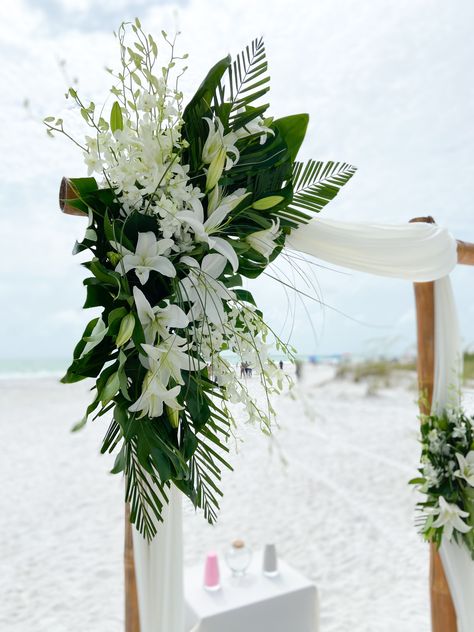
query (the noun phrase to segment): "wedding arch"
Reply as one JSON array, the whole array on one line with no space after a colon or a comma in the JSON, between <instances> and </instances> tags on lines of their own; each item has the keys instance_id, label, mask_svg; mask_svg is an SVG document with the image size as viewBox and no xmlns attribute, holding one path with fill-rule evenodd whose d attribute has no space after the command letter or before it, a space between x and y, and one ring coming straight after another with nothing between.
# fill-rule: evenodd
<instances>
[{"instance_id":1,"label":"wedding arch","mask_svg":"<svg viewBox=\"0 0 474 632\"><path fill-rule=\"evenodd\" d=\"M124 473L126 507L125 570L126 632L184 632L182 497L186 496L211 524L217 515L221 469L230 466L224 457L235 414L227 402L239 402L252 422L268 433L275 414L267 395L281 393L286 376L268 354L266 339L272 333L277 348L291 359L292 350L271 331L243 279L256 279L286 247L347 268L415 282L418 318L420 392L424 396L422 434L431 423L436 442L423 444L421 476L413 481L428 500L417 504L424 514L424 538L439 545L443 566L436 553L432 553L432 603L434 631L455 632L456 620L442 571L444 567L456 610L459 632L470 632L474 627L474 609L469 590L474 591L474 571L470 554L474 551L474 418L465 418L460 407L461 348L456 310L449 275L458 262L474 264L474 246L457 242L449 232L426 219L403 225L358 224L322 219L317 215L355 174L355 167L345 162L296 160L307 130L309 115L302 113L276 118L268 115L269 104L260 102L270 86L263 38L254 39L234 60L229 55L214 64L186 106L179 84L188 56L177 54L176 41L163 31L159 46L137 19L121 25L115 34L120 48L119 70L111 69L113 103L108 116L92 102L83 100L73 86L67 92L89 129L80 142L65 129L63 118L51 116L44 119L48 135L62 134L74 142L83 154L89 177L62 180L59 203L64 212L88 216L87 232L72 252L88 252L85 308L101 308L101 314L90 321L75 348L63 384L95 377L94 396L77 428L112 411L100 451L116 454L113 473ZM269 406L262 408L221 352L229 350L259 366L259 376ZM451 460L429 470L427 464L438 463L446 453ZM440 488L446 482L449 495Z\"/></svg>"},{"instance_id":2,"label":"wedding arch","mask_svg":"<svg viewBox=\"0 0 474 632\"><path fill-rule=\"evenodd\" d=\"M448 275L457 264L474 265L474 244L454 239L447 230L437 226L431 216L414 218L409 225L399 226L353 224L317 218L302 230L296 229L288 241L288 247L337 265L385 276L404 278L414 282L417 323L417 365L421 412L427 414L433 406L444 407L459 389L452 389L453 380L460 379L460 356L461 350L456 308ZM155 599L168 609L181 607L179 599L182 561L181 540L181 504L176 498L170 502L165 518L167 524L159 535L158 541L149 544L136 537L129 519L129 507L125 508L124 570L125 590L125 632L149 632L151 628L149 600L142 597L140 609L138 592L146 592L144 577L165 595L165 599ZM430 583L432 626L433 632L467 632L468 628L461 628L456 613L466 608L458 578L453 575L459 569L449 568L447 557L430 544ZM77 194L64 177L60 189L60 208L66 214L85 215L69 202ZM174 628L162 623L159 631L174 632ZM139 623L145 618L147 622L144 626Z\"/></svg>"}]
</instances>

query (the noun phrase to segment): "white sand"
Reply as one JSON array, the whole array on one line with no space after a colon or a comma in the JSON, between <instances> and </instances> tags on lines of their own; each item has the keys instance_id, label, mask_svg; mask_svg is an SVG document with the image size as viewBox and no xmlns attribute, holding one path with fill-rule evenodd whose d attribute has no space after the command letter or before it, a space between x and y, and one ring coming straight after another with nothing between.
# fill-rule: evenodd
<instances>
[{"instance_id":1,"label":"white sand","mask_svg":"<svg viewBox=\"0 0 474 632\"><path fill-rule=\"evenodd\" d=\"M320 591L322 607L322 632L429 632L428 589L428 552L413 528L415 499L406 482L415 474L418 457L415 393L401 386L367 397L367 385L331 380L332 368L321 367L307 371L302 388L304 403L285 396L276 401L280 426L273 447L255 428L243 427L244 442L233 460L236 471L224 477L225 496L218 525L211 528L187 506L185 526L185 557L187 564L199 561L211 547L222 553L232 539L242 536L253 548L275 540L281 556L314 580ZM123 522L122 485L120 477L107 475L113 460L97 453L107 422L96 421L78 435L68 432L73 422L79 418L89 398L86 385L61 386L52 378L0 380L1 485L0 526L0 630L11 632L121 632L123 628L123 593L122 554ZM315 411L314 421L304 416L304 408ZM280 448L288 462L282 465Z\"/></svg>"}]
</instances>

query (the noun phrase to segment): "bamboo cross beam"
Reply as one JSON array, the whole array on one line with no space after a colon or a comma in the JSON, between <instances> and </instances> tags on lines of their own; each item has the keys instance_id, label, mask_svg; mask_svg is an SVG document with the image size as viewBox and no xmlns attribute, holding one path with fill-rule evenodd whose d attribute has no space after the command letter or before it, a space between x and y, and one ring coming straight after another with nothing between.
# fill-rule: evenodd
<instances>
[{"instance_id":1,"label":"bamboo cross beam","mask_svg":"<svg viewBox=\"0 0 474 632\"><path fill-rule=\"evenodd\" d=\"M458 262L459 264L470 265L474 265L474 244L458 240L457 242Z\"/></svg>"},{"instance_id":2,"label":"bamboo cross beam","mask_svg":"<svg viewBox=\"0 0 474 632\"><path fill-rule=\"evenodd\" d=\"M67 214L81 216L86 216L86 213L72 206L69 202L74 200L78 197L73 185L69 179L65 177L63 177L61 182L59 196L59 203L61 211ZM474 265L474 244L458 240L457 239L458 253L458 263L468 265ZM418 217L409 221L413 223L418 222L435 223L434 220L430 215L425 217Z\"/></svg>"},{"instance_id":3,"label":"bamboo cross beam","mask_svg":"<svg viewBox=\"0 0 474 632\"><path fill-rule=\"evenodd\" d=\"M429 414L432 402L434 379L435 353L435 323L434 300L434 283L430 282L414 283L417 319L418 363L418 380L420 396L420 413ZM430 546L430 584L432 632L457 632L457 622L454 606L447 581L439 554L434 545ZM468 265L474 265L474 244L457 240L458 263ZM429 216L416 218L410 222L418 222L435 223L433 218Z\"/></svg>"}]
</instances>

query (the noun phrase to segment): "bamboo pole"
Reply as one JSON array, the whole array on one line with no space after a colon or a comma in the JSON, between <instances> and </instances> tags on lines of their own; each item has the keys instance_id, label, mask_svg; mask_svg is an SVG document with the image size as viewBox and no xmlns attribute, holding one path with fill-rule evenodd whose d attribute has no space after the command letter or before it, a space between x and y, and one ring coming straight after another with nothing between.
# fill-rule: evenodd
<instances>
[{"instance_id":1,"label":"bamboo pole","mask_svg":"<svg viewBox=\"0 0 474 632\"><path fill-rule=\"evenodd\" d=\"M431 407L434 382L435 343L434 283L430 282L414 283L417 320L417 341L418 349L417 360L420 412L424 414L429 414ZM434 545L430 546L430 588L432 632L457 632L457 624L455 611L449 588L439 554ZM422 222L435 223L432 217L422 217L410 221L415 222Z\"/></svg>"},{"instance_id":2,"label":"bamboo pole","mask_svg":"<svg viewBox=\"0 0 474 632\"><path fill-rule=\"evenodd\" d=\"M457 241L458 247L458 263L466 265L474 265L474 244L465 242L459 240Z\"/></svg>"},{"instance_id":3,"label":"bamboo pole","mask_svg":"<svg viewBox=\"0 0 474 632\"><path fill-rule=\"evenodd\" d=\"M59 193L59 205L62 212L66 214L72 215L83 216L87 217L87 214L80 210L69 204L68 203L69 200L74 200L78 198L76 191L67 177L63 177L61 181Z\"/></svg>"},{"instance_id":4,"label":"bamboo pole","mask_svg":"<svg viewBox=\"0 0 474 632\"><path fill-rule=\"evenodd\" d=\"M125 504L125 523L124 552L124 574L125 596L125 632L140 632L138 600L136 582L133 548L132 527L129 517L129 505Z\"/></svg>"}]
</instances>

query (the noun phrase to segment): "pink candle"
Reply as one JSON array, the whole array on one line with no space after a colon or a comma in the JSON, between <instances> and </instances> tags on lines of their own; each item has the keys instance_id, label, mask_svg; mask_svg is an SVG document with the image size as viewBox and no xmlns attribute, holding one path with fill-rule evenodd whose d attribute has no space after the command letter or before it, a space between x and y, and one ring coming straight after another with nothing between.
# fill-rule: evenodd
<instances>
[{"instance_id":1,"label":"pink candle","mask_svg":"<svg viewBox=\"0 0 474 632\"><path fill-rule=\"evenodd\" d=\"M218 557L216 552L210 552L207 556L205 564L204 579L204 585L206 589L212 591L220 589L220 577L219 568Z\"/></svg>"}]
</instances>

